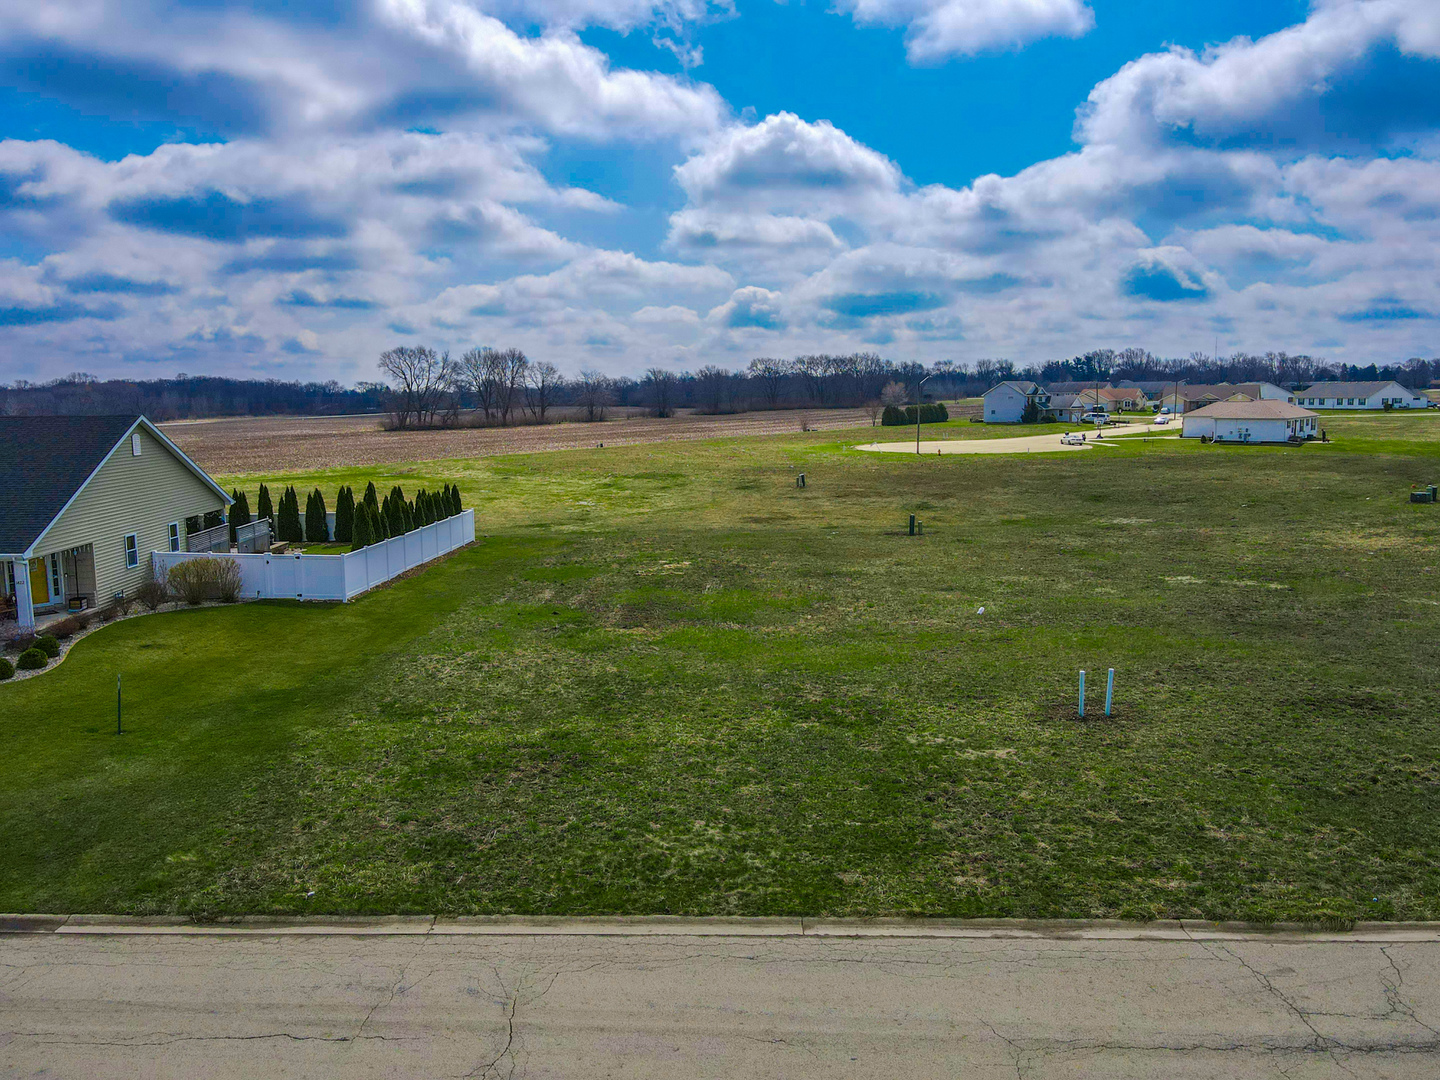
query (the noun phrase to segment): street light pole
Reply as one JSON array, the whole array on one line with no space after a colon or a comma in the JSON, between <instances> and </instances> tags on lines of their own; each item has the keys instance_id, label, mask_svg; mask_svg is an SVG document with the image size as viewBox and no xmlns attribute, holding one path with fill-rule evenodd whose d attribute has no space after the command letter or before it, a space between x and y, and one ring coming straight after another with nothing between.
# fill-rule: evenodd
<instances>
[{"instance_id":1,"label":"street light pole","mask_svg":"<svg viewBox=\"0 0 1440 1080\"><path fill-rule=\"evenodd\" d=\"M916 450L917 456L920 455L920 436L921 414L921 407L923 400L923 385L934 375L927 375L917 384L916 421Z\"/></svg>"}]
</instances>

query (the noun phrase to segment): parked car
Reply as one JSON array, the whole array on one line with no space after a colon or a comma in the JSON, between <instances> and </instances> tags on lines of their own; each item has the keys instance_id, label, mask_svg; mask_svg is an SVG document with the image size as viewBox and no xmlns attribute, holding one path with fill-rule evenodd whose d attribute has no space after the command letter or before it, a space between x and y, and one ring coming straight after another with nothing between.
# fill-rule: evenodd
<instances>
[{"instance_id":1,"label":"parked car","mask_svg":"<svg viewBox=\"0 0 1440 1080\"><path fill-rule=\"evenodd\" d=\"M1110 418L1108 413L1104 411L1092 411L1084 414L1081 419L1084 423L1104 424L1109 422Z\"/></svg>"},{"instance_id":2,"label":"parked car","mask_svg":"<svg viewBox=\"0 0 1440 1080\"><path fill-rule=\"evenodd\" d=\"M1171 422L1172 417L1168 415L1162 414L1154 419L1153 423L1158 426L1166 425Z\"/></svg>"},{"instance_id":3,"label":"parked car","mask_svg":"<svg viewBox=\"0 0 1440 1080\"><path fill-rule=\"evenodd\" d=\"M1172 411L1172 407L1168 405L1164 405L1159 408L1159 413L1167 417Z\"/></svg>"},{"instance_id":4,"label":"parked car","mask_svg":"<svg viewBox=\"0 0 1440 1080\"><path fill-rule=\"evenodd\" d=\"M1086 436L1082 433L1072 433L1068 432L1062 435L1061 443L1064 445L1083 445L1086 441Z\"/></svg>"}]
</instances>

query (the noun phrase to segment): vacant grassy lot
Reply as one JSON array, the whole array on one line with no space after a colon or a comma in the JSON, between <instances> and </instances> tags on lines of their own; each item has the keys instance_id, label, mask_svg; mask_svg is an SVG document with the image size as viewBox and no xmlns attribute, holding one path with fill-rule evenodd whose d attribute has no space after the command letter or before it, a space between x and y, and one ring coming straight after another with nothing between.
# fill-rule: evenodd
<instances>
[{"instance_id":1,"label":"vacant grassy lot","mask_svg":"<svg viewBox=\"0 0 1440 1080\"><path fill-rule=\"evenodd\" d=\"M303 485L459 483L487 536L476 548L347 606L252 604L130 620L86 638L54 674L0 689L0 910L649 913L1440 918L1440 506L1410 506L1408 486L1440 478L1440 422L1429 416L1371 416L1328 422L1335 444L1294 449L1210 447L1164 440L1063 456L905 458L849 451L833 432L264 477ZM1074 718L1075 672L1118 669L1116 716ZM125 671L128 734L114 736L114 673ZM910 512L925 520L924 537L903 535Z\"/></svg>"}]
</instances>

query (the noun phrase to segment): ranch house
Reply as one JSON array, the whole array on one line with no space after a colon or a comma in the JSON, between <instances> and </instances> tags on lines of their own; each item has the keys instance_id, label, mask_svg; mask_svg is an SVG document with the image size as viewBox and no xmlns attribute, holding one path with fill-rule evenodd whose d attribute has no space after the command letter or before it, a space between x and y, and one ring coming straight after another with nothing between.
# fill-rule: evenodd
<instances>
[{"instance_id":1,"label":"ranch house","mask_svg":"<svg viewBox=\"0 0 1440 1080\"><path fill-rule=\"evenodd\" d=\"M1393 409L1428 408L1429 399L1392 381L1375 381L1371 382L1324 382L1314 384L1298 393L1299 404L1313 408L1382 410L1388 407Z\"/></svg>"},{"instance_id":2,"label":"ranch house","mask_svg":"<svg viewBox=\"0 0 1440 1080\"><path fill-rule=\"evenodd\" d=\"M120 594L131 594L150 576L150 551L184 551L186 518L227 510L232 499L144 416L38 416L0 417L0 591L4 597L3 614L24 629L34 628L38 616L104 605Z\"/></svg>"},{"instance_id":3,"label":"ranch house","mask_svg":"<svg viewBox=\"0 0 1440 1080\"><path fill-rule=\"evenodd\" d=\"M1284 443L1315 438L1318 433L1316 413L1286 402L1273 400L1237 400L1218 402L1184 414L1182 422L1182 438L1208 438L1218 442L1269 443Z\"/></svg>"}]
</instances>

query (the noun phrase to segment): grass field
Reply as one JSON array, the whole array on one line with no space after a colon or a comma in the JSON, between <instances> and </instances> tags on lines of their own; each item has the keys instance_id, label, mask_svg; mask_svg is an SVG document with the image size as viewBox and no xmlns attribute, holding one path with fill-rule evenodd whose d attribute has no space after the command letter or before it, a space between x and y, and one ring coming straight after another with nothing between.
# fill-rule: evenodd
<instances>
[{"instance_id":1,"label":"grass field","mask_svg":"<svg viewBox=\"0 0 1440 1080\"><path fill-rule=\"evenodd\" d=\"M908 458L851 451L872 429L220 479L232 484L427 486L458 482L485 538L471 549L348 605L250 604L127 620L84 639L53 674L0 688L0 910L159 912L466 912L1198 917L1267 919L1440 918L1440 506L1409 505L1408 487L1440 478L1440 421L1393 415L1335 417L1327 447L1213 447L1167 439L1072 455ZM1075 673L1118 669L1116 715L1075 718ZM115 674L125 673L127 734L114 735ZM996 437L995 428L947 424L955 437ZM924 537L904 535L908 513L925 520Z\"/></svg>"}]
</instances>

